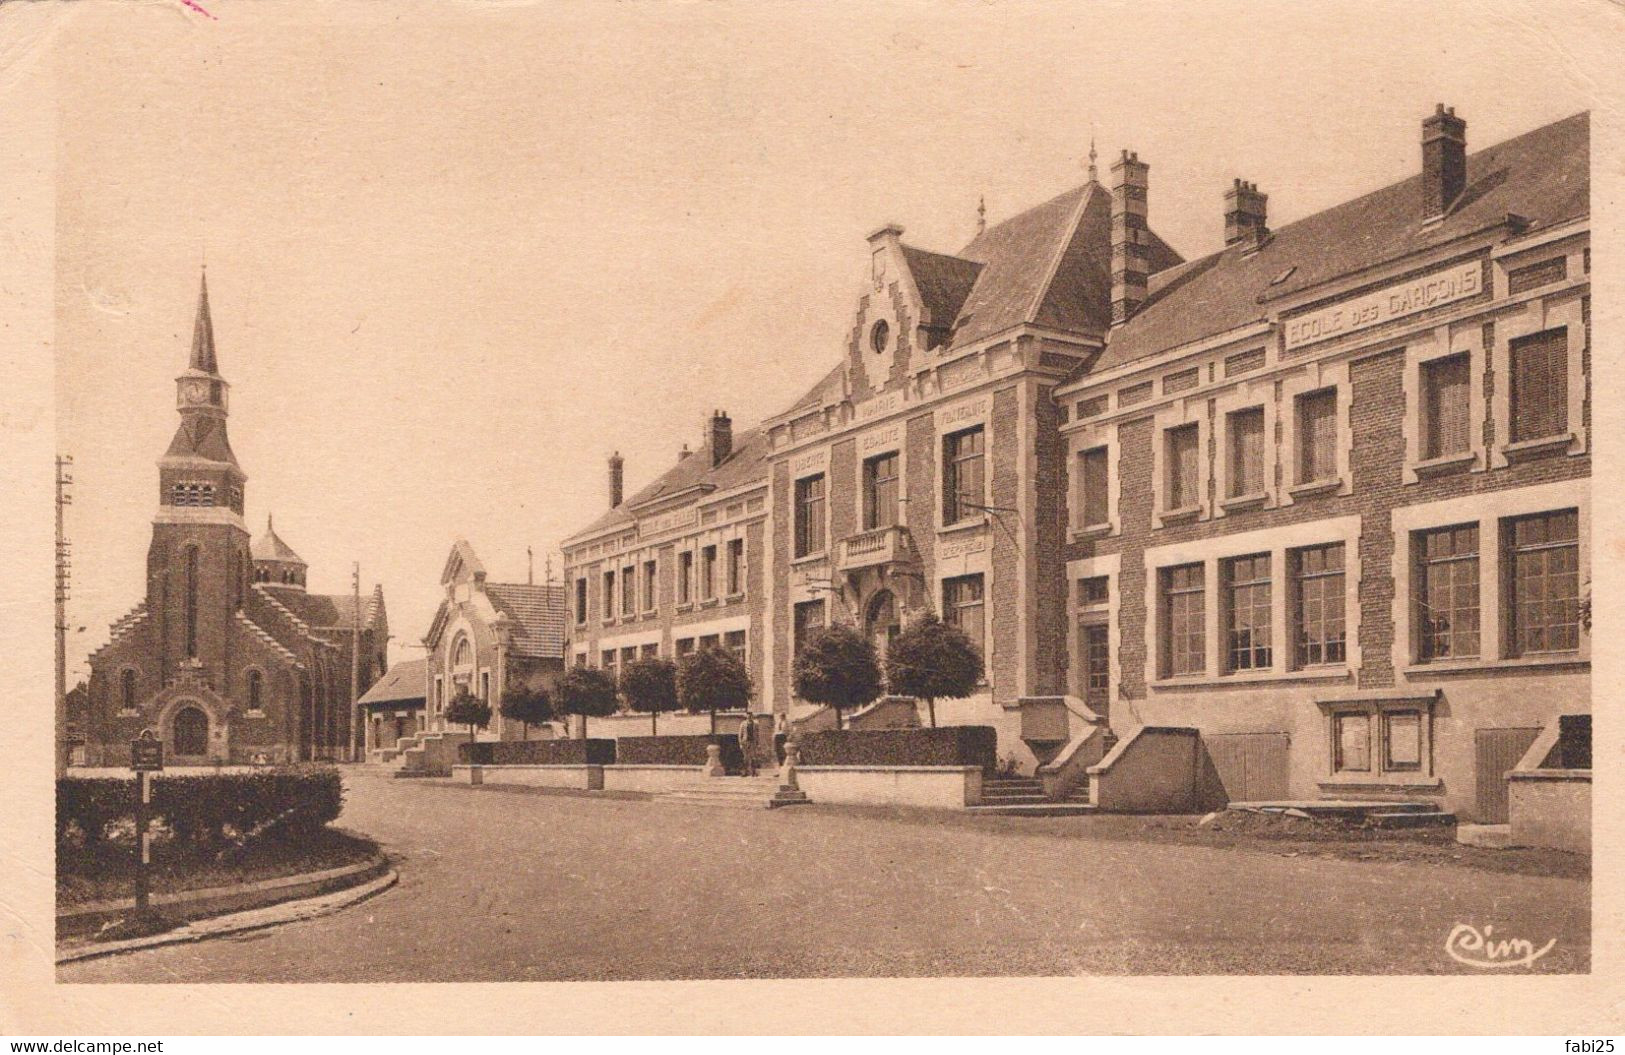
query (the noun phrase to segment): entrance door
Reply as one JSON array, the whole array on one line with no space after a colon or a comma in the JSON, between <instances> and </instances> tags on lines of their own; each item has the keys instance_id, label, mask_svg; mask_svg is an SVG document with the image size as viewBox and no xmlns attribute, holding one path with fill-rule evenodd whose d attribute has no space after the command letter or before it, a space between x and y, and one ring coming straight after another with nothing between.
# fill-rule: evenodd
<instances>
[{"instance_id":1,"label":"entrance door","mask_svg":"<svg viewBox=\"0 0 1625 1055\"><path fill-rule=\"evenodd\" d=\"M887 649L900 631L895 598L890 591L882 591L875 595L868 606L867 631L876 653L877 657L883 668Z\"/></svg>"},{"instance_id":2,"label":"entrance door","mask_svg":"<svg viewBox=\"0 0 1625 1055\"><path fill-rule=\"evenodd\" d=\"M1085 702L1091 709L1103 715L1107 713L1109 706L1110 671L1109 626L1105 623L1085 624L1081 629L1081 653L1083 660L1083 694Z\"/></svg>"},{"instance_id":3,"label":"entrance door","mask_svg":"<svg viewBox=\"0 0 1625 1055\"><path fill-rule=\"evenodd\" d=\"M1477 729L1475 735L1476 819L1482 824L1504 824L1508 822L1508 790L1505 773L1514 768L1539 734L1538 728L1521 728Z\"/></svg>"},{"instance_id":4,"label":"entrance door","mask_svg":"<svg viewBox=\"0 0 1625 1055\"><path fill-rule=\"evenodd\" d=\"M181 709L175 716L173 724L174 754L181 756L199 756L206 755L208 750L208 719L204 712L198 708L189 706Z\"/></svg>"}]
</instances>

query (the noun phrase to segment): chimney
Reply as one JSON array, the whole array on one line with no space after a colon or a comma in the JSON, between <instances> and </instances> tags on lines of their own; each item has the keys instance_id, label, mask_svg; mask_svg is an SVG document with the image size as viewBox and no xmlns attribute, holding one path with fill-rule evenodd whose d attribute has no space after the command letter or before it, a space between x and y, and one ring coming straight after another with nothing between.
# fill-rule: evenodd
<instances>
[{"instance_id":1,"label":"chimney","mask_svg":"<svg viewBox=\"0 0 1625 1055\"><path fill-rule=\"evenodd\" d=\"M1137 156L1124 149L1118 160L1111 165L1112 181L1112 323L1116 325L1126 321L1146 298L1149 269L1149 237L1146 220L1147 212L1148 165L1138 161Z\"/></svg>"},{"instance_id":2,"label":"chimney","mask_svg":"<svg viewBox=\"0 0 1625 1055\"><path fill-rule=\"evenodd\" d=\"M624 460L617 450L609 457L609 495L611 508L617 508L622 504L623 498L624 472Z\"/></svg>"},{"instance_id":3,"label":"chimney","mask_svg":"<svg viewBox=\"0 0 1625 1055\"><path fill-rule=\"evenodd\" d=\"M1248 248L1257 249L1268 235L1267 220L1267 195L1259 192L1256 185L1236 178L1225 196L1225 245L1246 244Z\"/></svg>"},{"instance_id":4,"label":"chimney","mask_svg":"<svg viewBox=\"0 0 1625 1055\"><path fill-rule=\"evenodd\" d=\"M686 459L693 453L685 441L679 453L678 458L679 461Z\"/></svg>"},{"instance_id":5,"label":"chimney","mask_svg":"<svg viewBox=\"0 0 1625 1055\"><path fill-rule=\"evenodd\" d=\"M716 410L709 421L709 442L713 467L720 465L731 453L733 440L731 420L722 410Z\"/></svg>"},{"instance_id":6,"label":"chimney","mask_svg":"<svg viewBox=\"0 0 1625 1055\"><path fill-rule=\"evenodd\" d=\"M1431 220L1443 217L1461 196L1466 184L1466 122L1455 115L1453 107L1447 108L1441 103L1423 123L1423 220Z\"/></svg>"}]
</instances>

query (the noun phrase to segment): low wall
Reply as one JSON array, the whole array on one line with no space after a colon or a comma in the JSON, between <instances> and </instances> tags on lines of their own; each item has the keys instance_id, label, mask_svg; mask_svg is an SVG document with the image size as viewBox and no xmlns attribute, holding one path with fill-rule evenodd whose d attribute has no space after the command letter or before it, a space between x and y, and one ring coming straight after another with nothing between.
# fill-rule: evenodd
<instances>
[{"instance_id":1,"label":"low wall","mask_svg":"<svg viewBox=\"0 0 1625 1055\"><path fill-rule=\"evenodd\" d=\"M936 728L851 730L799 733L800 762L807 766L847 766L882 768L902 768L976 766L990 777L995 770L997 759L997 733L991 726L951 726Z\"/></svg>"},{"instance_id":2,"label":"low wall","mask_svg":"<svg viewBox=\"0 0 1625 1055\"><path fill-rule=\"evenodd\" d=\"M455 780L473 785L506 784L586 790L600 790L604 787L603 766L584 764L460 765L453 766L452 775Z\"/></svg>"},{"instance_id":3,"label":"low wall","mask_svg":"<svg viewBox=\"0 0 1625 1055\"><path fill-rule=\"evenodd\" d=\"M458 764L491 766L528 765L548 766L557 765L606 765L616 761L616 742L608 739L569 739L565 740L526 740L485 742L458 745Z\"/></svg>"},{"instance_id":4,"label":"low wall","mask_svg":"<svg viewBox=\"0 0 1625 1055\"><path fill-rule=\"evenodd\" d=\"M1589 853L1591 849L1591 772L1587 770L1515 770L1508 773L1509 813L1512 845L1543 847Z\"/></svg>"},{"instance_id":5,"label":"low wall","mask_svg":"<svg viewBox=\"0 0 1625 1055\"><path fill-rule=\"evenodd\" d=\"M1104 811L1156 813L1191 813L1224 805L1207 801L1206 783L1199 779L1204 759L1199 731L1188 728L1146 726L1136 730L1116 745L1097 765L1088 767L1091 803Z\"/></svg>"},{"instance_id":6,"label":"low wall","mask_svg":"<svg viewBox=\"0 0 1625 1055\"><path fill-rule=\"evenodd\" d=\"M691 784L703 776L703 767L680 765L629 765L618 764L601 767L602 790L639 792L656 794L674 790Z\"/></svg>"},{"instance_id":7,"label":"low wall","mask_svg":"<svg viewBox=\"0 0 1625 1055\"><path fill-rule=\"evenodd\" d=\"M983 771L980 766L913 766L817 765L797 767L796 774L799 787L814 803L877 805L902 805L933 808L961 809L981 803Z\"/></svg>"}]
</instances>

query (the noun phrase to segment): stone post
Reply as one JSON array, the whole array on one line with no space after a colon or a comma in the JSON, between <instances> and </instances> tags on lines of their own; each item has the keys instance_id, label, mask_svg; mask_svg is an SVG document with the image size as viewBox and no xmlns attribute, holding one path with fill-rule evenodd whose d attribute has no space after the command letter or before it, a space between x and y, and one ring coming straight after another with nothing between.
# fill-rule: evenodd
<instances>
[{"instance_id":1,"label":"stone post","mask_svg":"<svg viewBox=\"0 0 1625 1055\"><path fill-rule=\"evenodd\" d=\"M706 762L704 768L704 775L708 777L725 777L725 770L721 758L721 748L719 744L708 744L706 750Z\"/></svg>"}]
</instances>

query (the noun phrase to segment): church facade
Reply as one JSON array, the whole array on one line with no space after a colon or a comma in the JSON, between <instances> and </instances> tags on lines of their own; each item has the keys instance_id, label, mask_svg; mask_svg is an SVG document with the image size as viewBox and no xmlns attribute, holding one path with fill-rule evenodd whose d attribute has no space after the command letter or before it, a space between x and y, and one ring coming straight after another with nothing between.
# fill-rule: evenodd
<instances>
[{"instance_id":1,"label":"church facade","mask_svg":"<svg viewBox=\"0 0 1625 1055\"><path fill-rule=\"evenodd\" d=\"M271 528L252 542L244 518L246 476L231 448L227 433L229 385L219 371L205 278L200 291L189 366L177 379L178 430L159 462L159 495L148 554L145 598L111 626L110 640L91 655L84 759L91 766L127 765L130 741L149 729L164 742L167 764L271 763L355 757L351 658L359 693L384 671L388 626L381 586L362 597L318 595L306 591L306 564Z\"/></svg>"}]
</instances>

